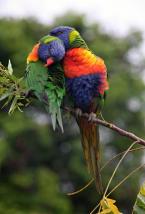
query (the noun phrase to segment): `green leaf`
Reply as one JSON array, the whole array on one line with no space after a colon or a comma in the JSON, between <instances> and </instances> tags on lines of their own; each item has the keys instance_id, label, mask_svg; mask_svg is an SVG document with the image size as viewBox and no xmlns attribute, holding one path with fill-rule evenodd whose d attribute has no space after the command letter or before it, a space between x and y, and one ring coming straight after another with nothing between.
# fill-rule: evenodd
<instances>
[{"instance_id":1,"label":"green leaf","mask_svg":"<svg viewBox=\"0 0 145 214\"><path fill-rule=\"evenodd\" d=\"M17 108L17 97L15 96L13 100L8 113L10 114L14 112L15 108Z\"/></svg>"},{"instance_id":2,"label":"green leaf","mask_svg":"<svg viewBox=\"0 0 145 214\"><path fill-rule=\"evenodd\" d=\"M133 210L133 214L144 214L145 212L145 182L144 182L140 189L139 193L138 193L137 197Z\"/></svg>"},{"instance_id":3,"label":"green leaf","mask_svg":"<svg viewBox=\"0 0 145 214\"><path fill-rule=\"evenodd\" d=\"M8 65L8 71L11 76L13 74L13 70L12 65L10 60L9 58Z\"/></svg>"},{"instance_id":4,"label":"green leaf","mask_svg":"<svg viewBox=\"0 0 145 214\"><path fill-rule=\"evenodd\" d=\"M4 100L5 99L11 95L12 95L12 92L9 92L4 94L0 97L0 101Z\"/></svg>"}]
</instances>

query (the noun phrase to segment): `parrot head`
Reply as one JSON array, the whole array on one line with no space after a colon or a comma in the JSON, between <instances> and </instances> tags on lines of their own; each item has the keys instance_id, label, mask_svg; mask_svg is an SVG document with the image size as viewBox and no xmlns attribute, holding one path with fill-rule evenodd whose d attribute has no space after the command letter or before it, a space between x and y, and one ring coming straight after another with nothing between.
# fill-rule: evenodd
<instances>
[{"instance_id":1,"label":"parrot head","mask_svg":"<svg viewBox=\"0 0 145 214\"><path fill-rule=\"evenodd\" d=\"M42 37L39 42L40 42L39 48L38 51L38 55L40 60L46 63L46 66L48 66L53 63L62 60L65 54L65 48L63 42L58 38L53 36L47 35L43 37Z\"/></svg>"},{"instance_id":2,"label":"parrot head","mask_svg":"<svg viewBox=\"0 0 145 214\"><path fill-rule=\"evenodd\" d=\"M47 35L43 37L39 40L39 43L34 46L32 50L27 59L28 64L31 61L35 62L39 60L46 64L45 65L45 66L49 66L55 62L57 62L64 58L65 52L65 48L62 41L58 38L53 36Z\"/></svg>"},{"instance_id":3,"label":"parrot head","mask_svg":"<svg viewBox=\"0 0 145 214\"><path fill-rule=\"evenodd\" d=\"M60 26L58 27L57 27L53 29L50 31L50 35L57 37L61 40L63 41L66 51L67 50L72 47L73 47L74 43L78 40L82 40L80 35L78 31L71 27L67 26Z\"/></svg>"}]
</instances>

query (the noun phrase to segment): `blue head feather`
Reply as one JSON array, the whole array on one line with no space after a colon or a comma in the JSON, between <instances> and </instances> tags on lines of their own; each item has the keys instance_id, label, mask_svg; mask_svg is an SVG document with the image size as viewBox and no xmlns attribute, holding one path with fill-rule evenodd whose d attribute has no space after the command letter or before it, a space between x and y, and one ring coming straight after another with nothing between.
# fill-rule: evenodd
<instances>
[{"instance_id":1,"label":"blue head feather","mask_svg":"<svg viewBox=\"0 0 145 214\"><path fill-rule=\"evenodd\" d=\"M56 62L62 60L65 54L65 48L63 44L60 40L56 39L56 40L51 41L48 43L40 43L39 47L38 52L39 59L46 63L47 59L51 57Z\"/></svg>"},{"instance_id":2,"label":"blue head feather","mask_svg":"<svg viewBox=\"0 0 145 214\"><path fill-rule=\"evenodd\" d=\"M67 51L68 48L69 50L70 45L69 36L71 32L75 30L74 28L67 26L60 26L58 27L57 27L53 29L50 31L50 35L58 37L61 41L62 40Z\"/></svg>"}]
</instances>

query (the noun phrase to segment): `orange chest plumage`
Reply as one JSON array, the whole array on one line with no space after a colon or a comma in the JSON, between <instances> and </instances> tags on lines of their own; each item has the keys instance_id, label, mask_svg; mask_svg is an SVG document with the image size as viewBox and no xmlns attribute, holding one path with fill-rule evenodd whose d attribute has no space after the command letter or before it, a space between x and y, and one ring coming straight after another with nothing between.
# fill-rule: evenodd
<instances>
[{"instance_id":1,"label":"orange chest plumage","mask_svg":"<svg viewBox=\"0 0 145 214\"><path fill-rule=\"evenodd\" d=\"M66 77L71 78L79 77L83 75L93 74L102 73L106 73L106 67L103 60L100 58L96 56L90 51L86 49L82 48L74 48L70 50L66 52L66 53L63 64L64 68L65 75Z\"/></svg>"}]
</instances>

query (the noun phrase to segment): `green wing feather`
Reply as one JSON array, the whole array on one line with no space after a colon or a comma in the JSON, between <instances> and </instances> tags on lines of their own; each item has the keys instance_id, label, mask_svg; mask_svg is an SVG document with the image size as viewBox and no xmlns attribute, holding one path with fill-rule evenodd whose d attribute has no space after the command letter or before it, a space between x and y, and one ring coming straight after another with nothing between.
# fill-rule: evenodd
<instances>
[{"instance_id":1,"label":"green wing feather","mask_svg":"<svg viewBox=\"0 0 145 214\"><path fill-rule=\"evenodd\" d=\"M56 63L48 68L45 67L44 64L39 61L35 62L31 62L27 65L26 72L26 83L29 89L33 91L36 96L40 101L44 103L46 110L50 113L53 127L54 131L56 127L56 123L58 123L62 131L63 131L63 126L61 114L61 110L60 109L63 98L65 94L65 88L63 72L61 65Z\"/></svg>"}]
</instances>

